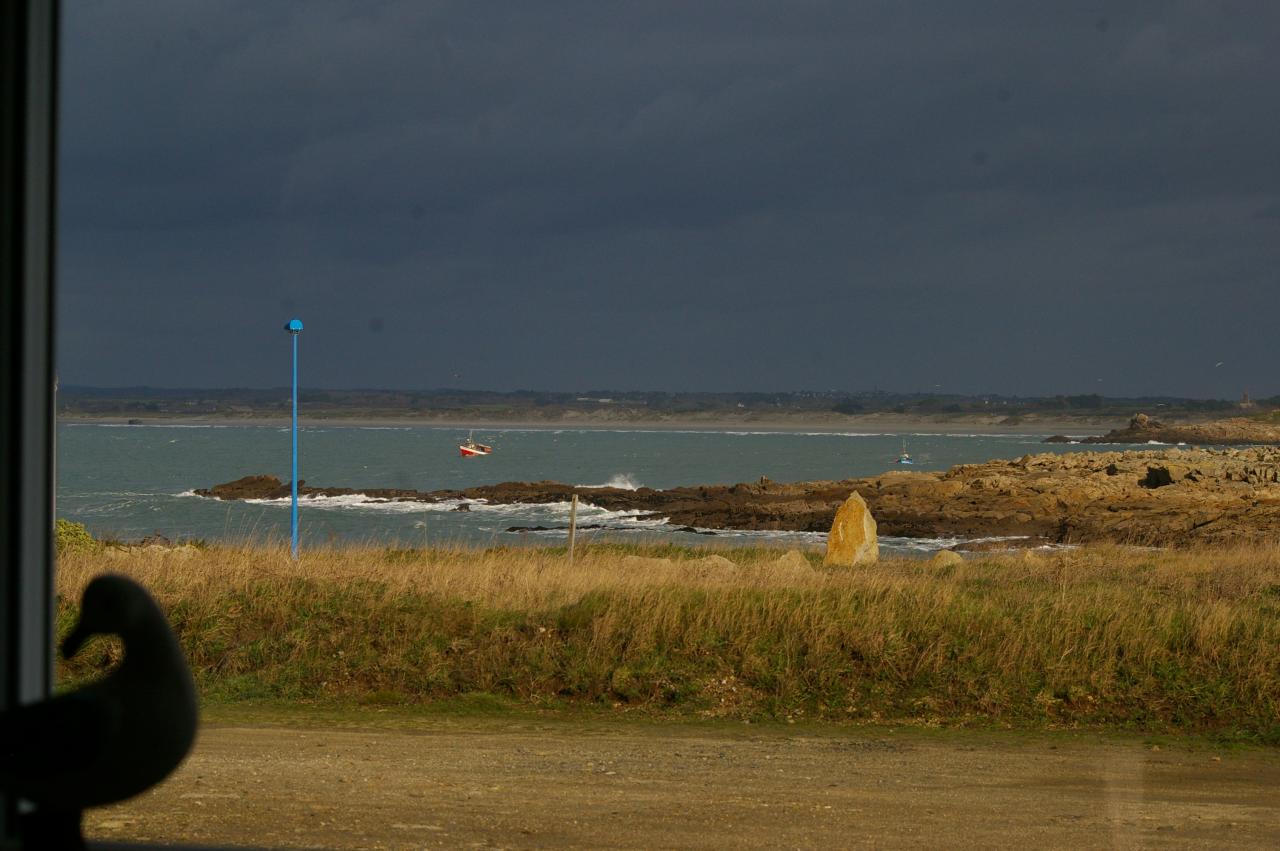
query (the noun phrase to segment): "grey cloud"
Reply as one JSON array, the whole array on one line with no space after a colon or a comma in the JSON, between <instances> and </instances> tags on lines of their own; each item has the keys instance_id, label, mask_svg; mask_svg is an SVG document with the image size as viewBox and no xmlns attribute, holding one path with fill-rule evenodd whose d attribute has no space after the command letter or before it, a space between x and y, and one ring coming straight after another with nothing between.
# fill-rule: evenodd
<instances>
[{"instance_id":1,"label":"grey cloud","mask_svg":"<svg viewBox=\"0 0 1280 851\"><path fill-rule=\"evenodd\" d=\"M1270 211L1280 196L1280 121L1268 108L1279 69L1280 12L1266 4L1110 3L1032 8L1031 4L765 3L206 3L66 3L63 167L63 369L73 383L276 384L258 370L277 347L271 313L288 300L313 321L312 381L319 384L428 386L451 383L455 360L468 362L467 383L497 387L930 387L1036 393L1091 391L1105 366L1111 392L1227 393L1230 379L1262 392L1270 374L1233 353L1231 377L1195 372L1209 348L1253 351L1228 324L1205 317L1275 291L1278 249ZM144 353L176 343L165 317L185 312L192 353L149 359ZM229 338L247 355L210 362L197 354ZM1157 334L1140 335L1110 313L1149 315ZM370 324L386 323L372 350Z\"/></svg>"}]
</instances>

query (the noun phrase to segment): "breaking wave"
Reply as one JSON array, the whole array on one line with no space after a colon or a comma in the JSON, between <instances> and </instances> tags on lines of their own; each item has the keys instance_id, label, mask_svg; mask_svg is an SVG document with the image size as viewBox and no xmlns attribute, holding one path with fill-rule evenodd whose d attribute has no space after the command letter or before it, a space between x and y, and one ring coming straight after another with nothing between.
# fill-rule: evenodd
<instances>
[{"instance_id":1,"label":"breaking wave","mask_svg":"<svg viewBox=\"0 0 1280 851\"><path fill-rule=\"evenodd\" d=\"M309 509L332 510L361 510L403 514L448 511L455 510L458 506L470 502L466 500L446 500L438 502L427 502L412 500L392 500L367 496L362 494L352 494L337 496L315 495L299 496L299 505ZM247 504L278 506L288 506L292 503L290 496L274 499L245 499L241 501Z\"/></svg>"},{"instance_id":2,"label":"breaking wave","mask_svg":"<svg viewBox=\"0 0 1280 851\"><path fill-rule=\"evenodd\" d=\"M610 477L607 481L602 484L582 484L576 486L578 487L591 488L613 488L634 491L642 487L641 483L630 473L618 473Z\"/></svg>"},{"instance_id":3,"label":"breaking wave","mask_svg":"<svg viewBox=\"0 0 1280 851\"><path fill-rule=\"evenodd\" d=\"M454 499L431 502L377 498L361 494L335 496L309 495L299 497L299 505L309 510L350 510L399 514L420 514L426 512L462 512L507 520L568 523L572 509L571 502L491 504L482 500ZM657 527L666 523L666 517L650 517L648 512L637 510L609 510L580 500L576 518L580 524L619 521ZM272 499L242 499L245 504L289 507L291 503L291 497ZM189 491L179 495L195 495Z\"/></svg>"}]
</instances>

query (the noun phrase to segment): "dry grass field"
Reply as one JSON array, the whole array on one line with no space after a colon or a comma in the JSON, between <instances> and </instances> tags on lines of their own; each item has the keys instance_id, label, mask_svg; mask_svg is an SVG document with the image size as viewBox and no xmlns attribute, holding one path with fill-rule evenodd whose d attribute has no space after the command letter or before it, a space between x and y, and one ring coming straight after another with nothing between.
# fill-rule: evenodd
<instances>
[{"instance_id":1,"label":"dry grass field","mask_svg":"<svg viewBox=\"0 0 1280 851\"><path fill-rule=\"evenodd\" d=\"M982 556L939 569L918 561L887 560L866 569L824 571L819 556L768 549L706 549L593 545L569 565L563 548L390 550L369 547L305 552L296 562L280 547L70 548L60 556L57 581L59 630L70 629L83 585L106 569L130 575L149 588L168 614L185 648L206 704L275 701L407 706L442 703L710 717L1048 729L1069 727L1204 734L1228 740L1280 743L1280 547L1166 551L1095 547L1055 552ZM58 671L63 686L96 676L118 659L119 644L99 640Z\"/></svg>"}]
</instances>

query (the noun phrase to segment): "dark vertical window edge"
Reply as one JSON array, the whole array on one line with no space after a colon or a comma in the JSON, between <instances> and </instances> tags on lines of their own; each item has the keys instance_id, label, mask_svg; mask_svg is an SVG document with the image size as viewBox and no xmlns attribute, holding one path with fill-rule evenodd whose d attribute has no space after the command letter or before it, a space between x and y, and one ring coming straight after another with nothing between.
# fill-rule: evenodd
<instances>
[{"instance_id":1,"label":"dark vertical window edge","mask_svg":"<svg viewBox=\"0 0 1280 851\"><path fill-rule=\"evenodd\" d=\"M0 105L0 331L0 477L0 606L4 615L0 631L0 709L45 698L52 689L54 623L52 530L54 518L53 447L54 257L56 134L57 0L18 0L0 5L0 73L3 101ZM0 808L0 847L10 847L14 840L15 801L5 800Z\"/></svg>"}]
</instances>

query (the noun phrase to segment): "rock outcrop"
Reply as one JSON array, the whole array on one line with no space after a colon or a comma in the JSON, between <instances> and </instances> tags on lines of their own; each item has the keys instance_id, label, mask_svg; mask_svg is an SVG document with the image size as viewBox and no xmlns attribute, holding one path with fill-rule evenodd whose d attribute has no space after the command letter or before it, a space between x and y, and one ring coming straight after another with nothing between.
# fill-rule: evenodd
<instances>
[{"instance_id":1,"label":"rock outcrop","mask_svg":"<svg viewBox=\"0 0 1280 851\"><path fill-rule=\"evenodd\" d=\"M962 563L964 560L962 556L955 552L950 550L941 550L934 554L926 563L929 567L940 568L952 566Z\"/></svg>"},{"instance_id":2,"label":"rock outcrop","mask_svg":"<svg viewBox=\"0 0 1280 851\"><path fill-rule=\"evenodd\" d=\"M876 522L861 495L854 490L837 511L828 538L824 566L851 567L876 563L879 555Z\"/></svg>"},{"instance_id":3,"label":"rock outcrop","mask_svg":"<svg viewBox=\"0 0 1280 851\"><path fill-rule=\"evenodd\" d=\"M1156 443L1202 445L1269 445L1280 444L1280 427L1249 418L1233 418L1198 424L1166 424L1139 412L1130 421L1126 428L1113 430L1105 435L1085 438L1081 443L1098 444L1139 444ZM1045 441L1051 443L1059 435Z\"/></svg>"},{"instance_id":4,"label":"rock outcrop","mask_svg":"<svg viewBox=\"0 0 1280 851\"><path fill-rule=\"evenodd\" d=\"M430 492L391 489L299 488L304 496L362 494L370 500L482 501L494 504L563 502L576 492L581 500L611 510L633 511L697 529L828 531L840 507L856 490L875 517L878 535L975 538L1025 536L1033 542L1111 541L1161 544L1280 539L1280 447L1241 449L1180 449L1045 454L956 466L945 472L894 471L863 479L785 483L776 482L655 489L580 488L555 482L512 483ZM288 485L270 476L253 477L199 491L199 495L227 499L288 497Z\"/></svg>"},{"instance_id":5,"label":"rock outcrop","mask_svg":"<svg viewBox=\"0 0 1280 851\"><path fill-rule=\"evenodd\" d=\"M815 572L805 555L798 550L793 549L786 552L775 561L772 567L776 573L796 578L807 577Z\"/></svg>"}]
</instances>

